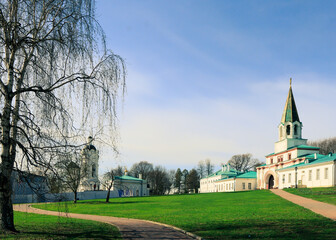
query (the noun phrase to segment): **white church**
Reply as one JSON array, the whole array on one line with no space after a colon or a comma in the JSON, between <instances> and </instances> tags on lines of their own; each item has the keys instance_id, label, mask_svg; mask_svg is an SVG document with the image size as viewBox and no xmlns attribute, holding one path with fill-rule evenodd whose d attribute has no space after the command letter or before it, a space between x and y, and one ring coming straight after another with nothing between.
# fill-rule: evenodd
<instances>
[{"instance_id":1,"label":"white church","mask_svg":"<svg viewBox=\"0 0 336 240\"><path fill-rule=\"evenodd\" d=\"M99 162L99 152L93 144L92 145L93 139L90 135L87 143L81 152L81 167L86 169L81 171L85 173L85 174L80 183L79 187L79 191L82 192L92 191L107 190L99 180L98 176ZM149 191L146 180L142 179L142 177L136 178L128 175L126 170L124 176L116 176L113 182L111 192L111 196L118 197L143 196L149 196Z\"/></svg>"},{"instance_id":2,"label":"white church","mask_svg":"<svg viewBox=\"0 0 336 240\"><path fill-rule=\"evenodd\" d=\"M330 153L327 155L323 155L319 154L319 148L307 145L307 139L302 138L302 123L300 120L293 95L291 82L285 106L278 129L279 138L274 147L274 152L266 156L266 164L262 165L257 168L257 189L270 189L277 188L281 189L285 188L302 187L330 187L336 185L336 154Z\"/></svg>"}]
</instances>

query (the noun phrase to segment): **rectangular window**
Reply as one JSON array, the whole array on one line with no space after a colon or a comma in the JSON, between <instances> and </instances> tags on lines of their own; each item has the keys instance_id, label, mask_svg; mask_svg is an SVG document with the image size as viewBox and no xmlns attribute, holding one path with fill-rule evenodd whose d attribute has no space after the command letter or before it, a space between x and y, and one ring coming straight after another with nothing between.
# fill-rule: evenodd
<instances>
[{"instance_id":1,"label":"rectangular window","mask_svg":"<svg viewBox=\"0 0 336 240\"><path fill-rule=\"evenodd\" d=\"M288 176L288 183L291 183L291 173L289 173Z\"/></svg>"},{"instance_id":2,"label":"rectangular window","mask_svg":"<svg viewBox=\"0 0 336 240\"><path fill-rule=\"evenodd\" d=\"M316 180L320 180L320 169L317 169L316 172Z\"/></svg>"},{"instance_id":3,"label":"rectangular window","mask_svg":"<svg viewBox=\"0 0 336 240\"><path fill-rule=\"evenodd\" d=\"M270 159L270 164L273 164L273 158Z\"/></svg>"},{"instance_id":4,"label":"rectangular window","mask_svg":"<svg viewBox=\"0 0 336 240\"><path fill-rule=\"evenodd\" d=\"M282 181L284 185L285 183L285 174L283 174L283 176Z\"/></svg>"},{"instance_id":5,"label":"rectangular window","mask_svg":"<svg viewBox=\"0 0 336 240\"><path fill-rule=\"evenodd\" d=\"M309 170L309 174L308 179L310 181L312 181L312 170Z\"/></svg>"},{"instance_id":6,"label":"rectangular window","mask_svg":"<svg viewBox=\"0 0 336 240\"><path fill-rule=\"evenodd\" d=\"M325 168L325 179L328 179L328 168Z\"/></svg>"},{"instance_id":7,"label":"rectangular window","mask_svg":"<svg viewBox=\"0 0 336 240\"><path fill-rule=\"evenodd\" d=\"M289 153L288 156L288 160L291 160L291 153Z\"/></svg>"},{"instance_id":8,"label":"rectangular window","mask_svg":"<svg viewBox=\"0 0 336 240\"><path fill-rule=\"evenodd\" d=\"M245 189L245 183L242 183L242 188Z\"/></svg>"},{"instance_id":9,"label":"rectangular window","mask_svg":"<svg viewBox=\"0 0 336 240\"><path fill-rule=\"evenodd\" d=\"M248 189L251 190L251 183L248 183Z\"/></svg>"}]
</instances>

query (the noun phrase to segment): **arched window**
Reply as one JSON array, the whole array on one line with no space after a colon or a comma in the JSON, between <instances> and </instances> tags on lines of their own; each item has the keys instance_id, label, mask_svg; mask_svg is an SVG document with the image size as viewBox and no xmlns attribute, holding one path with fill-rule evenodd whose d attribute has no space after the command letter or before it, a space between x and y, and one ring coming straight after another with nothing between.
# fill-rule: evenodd
<instances>
[{"instance_id":1,"label":"arched window","mask_svg":"<svg viewBox=\"0 0 336 240\"><path fill-rule=\"evenodd\" d=\"M297 135L298 133L297 129L298 130L297 128L299 127L296 125L294 125L294 135Z\"/></svg>"},{"instance_id":2,"label":"arched window","mask_svg":"<svg viewBox=\"0 0 336 240\"><path fill-rule=\"evenodd\" d=\"M96 167L94 163L92 166L92 177L95 177L96 173Z\"/></svg>"},{"instance_id":3,"label":"arched window","mask_svg":"<svg viewBox=\"0 0 336 240\"><path fill-rule=\"evenodd\" d=\"M286 130L287 135L290 135L290 125L287 125Z\"/></svg>"}]
</instances>

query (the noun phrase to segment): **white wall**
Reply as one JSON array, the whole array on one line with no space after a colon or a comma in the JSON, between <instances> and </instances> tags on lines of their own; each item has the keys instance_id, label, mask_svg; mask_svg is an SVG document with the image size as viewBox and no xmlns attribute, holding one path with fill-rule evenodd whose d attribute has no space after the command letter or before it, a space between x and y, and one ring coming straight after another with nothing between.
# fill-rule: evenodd
<instances>
[{"instance_id":1,"label":"white wall","mask_svg":"<svg viewBox=\"0 0 336 240\"><path fill-rule=\"evenodd\" d=\"M297 170L297 184L301 183L303 185L309 188L312 187L326 187L335 186L336 181L335 170L335 162L327 162L327 163L315 165L311 165L306 167L299 167ZM279 171L279 187L280 189L284 188L295 187L295 168L286 170ZM291 174L291 178L289 183L289 174ZM285 182L282 181L285 176ZM311 171L311 179L309 176ZM319 170L319 175L318 173Z\"/></svg>"}]
</instances>

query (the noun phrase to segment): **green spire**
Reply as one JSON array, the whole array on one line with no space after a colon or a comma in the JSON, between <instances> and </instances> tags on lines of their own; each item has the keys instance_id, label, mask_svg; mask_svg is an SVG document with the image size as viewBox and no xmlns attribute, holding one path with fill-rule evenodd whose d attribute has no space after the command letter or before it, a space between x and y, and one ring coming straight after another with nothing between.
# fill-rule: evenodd
<instances>
[{"instance_id":1,"label":"green spire","mask_svg":"<svg viewBox=\"0 0 336 240\"><path fill-rule=\"evenodd\" d=\"M293 122L297 121L300 122L300 121L294 98L292 90L291 82L292 84L292 80L290 77L290 86L289 91L286 102L283 114L282 115L281 123L289 122Z\"/></svg>"}]
</instances>

